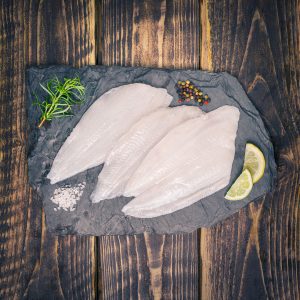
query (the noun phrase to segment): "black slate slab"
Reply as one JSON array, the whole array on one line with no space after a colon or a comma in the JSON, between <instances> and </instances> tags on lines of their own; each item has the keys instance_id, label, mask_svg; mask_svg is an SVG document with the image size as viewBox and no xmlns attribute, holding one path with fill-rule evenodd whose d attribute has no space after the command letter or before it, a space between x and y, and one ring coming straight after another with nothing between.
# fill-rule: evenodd
<instances>
[{"instance_id":1,"label":"black slate slab","mask_svg":"<svg viewBox=\"0 0 300 300\"><path fill-rule=\"evenodd\" d=\"M28 159L30 184L37 190L43 200L48 229L58 234L73 234L92 235L115 234L133 234L144 232L169 233L190 232L200 227L209 227L233 214L250 202L270 191L275 181L276 171L272 144L259 114L245 93L238 81L227 73L212 73L200 71L182 70L165 70L161 69L90 66L78 69L67 66L53 66L44 68L30 68L27 72L27 103L28 125ZM119 197L112 200L106 200L96 204L90 202L89 197L96 184L98 175L101 170L102 166L88 170L62 182L52 185L46 177L50 169L57 152L81 117L91 104L104 93L114 87L135 82L142 82L153 86L166 88L174 98L172 105L177 105L177 100L175 85L177 80L191 80L213 99L208 106L203 106L203 110L208 112L224 105L231 105L239 108L240 112L239 126L235 143L236 147L235 157L232 169L230 185L237 177L241 171L243 163L245 144L251 142L257 145L264 153L267 165L263 178L256 184L248 197L241 201L231 202L224 199L224 195L229 186L202 200L191 206L171 214L150 219L142 219L126 216L120 210L131 198ZM84 105L75 108L75 117L55 120L40 129L36 129L40 113L36 107L32 106L34 92L42 98L43 92L38 85L56 76L60 78L73 76L78 74L86 88L86 101ZM78 202L74 211L54 210L57 206L50 199L55 189L67 185L73 186L82 182L87 183L82 196Z\"/></svg>"}]
</instances>

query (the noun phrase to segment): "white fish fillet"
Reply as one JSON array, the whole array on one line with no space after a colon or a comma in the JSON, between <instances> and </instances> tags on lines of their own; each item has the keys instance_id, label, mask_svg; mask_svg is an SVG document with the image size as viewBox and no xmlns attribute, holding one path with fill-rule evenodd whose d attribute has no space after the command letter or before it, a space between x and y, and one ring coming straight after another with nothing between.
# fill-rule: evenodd
<instances>
[{"instance_id":1,"label":"white fish fillet","mask_svg":"<svg viewBox=\"0 0 300 300\"><path fill-rule=\"evenodd\" d=\"M199 118L190 120L170 131L148 154L127 184L124 194L125 196L138 196L121 209L125 214L142 218L150 218L170 213L188 206L203 198L208 196L225 187L229 182L235 151L235 139L238 126L239 110L231 106L223 106Z\"/></svg>"},{"instance_id":2,"label":"white fish fillet","mask_svg":"<svg viewBox=\"0 0 300 300\"><path fill-rule=\"evenodd\" d=\"M139 218L151 218L160 216L172 213L178 210L182 209L191 205L205 197L206 197L216 192L215 189L218 185L222 187L217 190L224 188L228 183L228 179L222 177L222 179L201 189L196 192L189 195L185 197L179 198L172 202L169 201L163 204L149 207L147 206L142 206L142 203L139 203L141 198L137 197L125 206L124 206L122 210L126 215L130 215ZM148 197L152 197L152 195L148 193Z\"/></svg>"},{"instance_id":3,"label":"white fish fillet","mask_svg":"<svg viewBox=\"0 0 300 300\"><path fill-rule=\"evenodd\" d=\"M52 184L65 179L83 171L101 164L112 147L115 142L136 122L145 115L161 107L168 107L172 99L165 89L155 88L145 84L135 83L114 88L104 94L97 100L93 104L82 117L59 151L53 163L52 168L47 177L50 179Z\"/></svg>"},{"instance_id":4,"label":"white fish fillet","mask_svg":"<svg viewBox=\"0 0 300 300\"><path fill-rule=\"evenodd\" d=\"M178 106L180 107L169 108L161 108L154 112L144 117L132 126L129 131L124 134L114 146L105 160L104 166L99 176L97 185L91 197L92 201L95 203L105 199L110 199L122 195L125 187L129 179L151 148L169 131L179 124L189 119L197 117L204 113L198 107L190 106Z\"/></svg>"}]
</instances>

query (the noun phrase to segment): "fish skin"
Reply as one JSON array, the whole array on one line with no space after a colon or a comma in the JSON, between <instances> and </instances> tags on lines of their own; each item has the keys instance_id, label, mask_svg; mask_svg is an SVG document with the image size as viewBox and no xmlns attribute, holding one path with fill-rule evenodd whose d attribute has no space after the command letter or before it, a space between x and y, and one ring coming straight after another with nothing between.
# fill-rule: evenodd
<instances>
[{"instance_id":1,"label":"fish skin","mask_svg":"<svg viewBox=\"0 0 300 300\"><path fill-rule=\"evenodd\" d=\"M91 107L87 110L64 143L55 158L51 169L47 177L53 184L75 175L87 169L94 167L103 163L107 154L110 150L115 142L136 122L145 115L161 107L168 107L172 100L172 96L167 93L167 89L157 88L141 83L135 83L111 89L94 102Z\"/></svg>"},{"instance_id":2,"label":"fish skin","mask_svg":"<svg viewBox=\"0 0 300 300\"><path fill-rule=\"evenodd\" d=\"M129 202L122 210L125 214L141 218L150 218L170 213L188 206L208 196L225 187L229 182L235 151L235 139L238 126L239 112L237 108L229 106L223 106L207 114L203 117L190 120L172 130L150 151L125 188L125 195L136 196L136 198Z\"/></svg>"},{"instance_id":3,"label":"fish skin","mask_svg":"<svg viewBox=\"0 0 300 300\"><path fill-rule=\"evenodd\" d=\"M114 146L106 158L104 166L98 178L98 182L96 188L91 196L92 202L96 203L102 200L114 198L123 194L126 185L130 177L134 172L150 149L158 142L173 128L179 124L189 119L198 117L203 114L202 110L194 106L180 106L176 107L161 108L145 116L131 127L129 131L124 134Z\"/></svg>"}]
</instances>

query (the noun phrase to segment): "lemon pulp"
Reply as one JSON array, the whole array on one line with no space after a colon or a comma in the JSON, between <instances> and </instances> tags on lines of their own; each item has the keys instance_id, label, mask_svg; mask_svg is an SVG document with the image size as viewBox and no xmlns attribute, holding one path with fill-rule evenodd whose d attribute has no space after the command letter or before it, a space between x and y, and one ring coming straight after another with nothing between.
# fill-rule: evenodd
<instances>
[{"instance_id":1,"label":"lemon pulp","mask_svg":"<svg viewBox=\"0 0 300 300\"><path fill-rule=\"evenodd\" d=\"M248 196L251 191L253 186L252 177L250 171L247 169L245 169L233 184L225 196L225 199L230 200L239 200L243 199Z\"/></svg>"},{"instance_id":2,"label":"lemon pulp","mask_svg":"<svg viewBox=\"0 0 300 300\"><path fill-rule=\"evenodd\" d=\"M245 152L245 156L243 170L248 169L252 177L253 184L259 181L263 176L266 164L264 156L261 150L256 146L250 143L247 143L246 146Z\"/></svg>"}]
</instances>

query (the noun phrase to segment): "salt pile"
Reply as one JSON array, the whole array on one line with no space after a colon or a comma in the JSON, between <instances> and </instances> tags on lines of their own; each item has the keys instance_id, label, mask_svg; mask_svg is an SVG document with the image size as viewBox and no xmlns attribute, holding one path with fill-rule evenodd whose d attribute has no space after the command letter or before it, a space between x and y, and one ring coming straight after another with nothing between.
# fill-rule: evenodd
<instances>
[{"instance_id":1,"label":"salt pile","mask_svg":"<svg viewBox=\"0 0 300 300\"><path fill-rule=\"evenodd\" d=\"M74 186L68 185L63 186L56 189L55 190L52 197L49 199L59 207L53 209L56 211L62 209L66 211L73 211L76 209L76 205L78 201L79 201L83 193L83 191L86 185L86 182L82 182Z\"/></svg>"}]
</instances>

